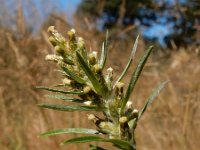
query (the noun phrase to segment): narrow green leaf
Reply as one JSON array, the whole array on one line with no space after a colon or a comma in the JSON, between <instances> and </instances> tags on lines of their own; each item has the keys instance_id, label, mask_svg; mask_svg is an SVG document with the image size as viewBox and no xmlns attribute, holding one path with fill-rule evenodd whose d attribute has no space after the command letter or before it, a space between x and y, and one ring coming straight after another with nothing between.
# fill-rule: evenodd
<instances>
[{"instance_id":1,"label":"narrow green leaf","mask_svg":"<svg viewBox=\"0 0 200 150\"><path fill-rule=\"evenodd\" d=\"M102 89L101 85L95 76L95 75L90 68L83 58L78 51L77 53L76 51L77 57L77 59L81 67L91 82L94 88L97 93L101 93L101 89Z\"/></svg>"},{"instance_id":2,"label":"narrow green leaf","mask_svg":"<svg viewBox=\"0 0 200 150\"><path fill-rule=\"evenodd\" d=\"M62 143L61 144L61 145L68 144L75 144L80 143L93 142L95 141L100 142L108 142L120 147L121 148L125 149L126 150L133 150L133 148L131 144L130 144L126 141L121 140L117 139L107 139L99 137L93 136L85 136L83 137L79 137L75 138L65 141Z\"/></svg>"},{"instance_id":3,"label":"narrow green leaf","mask_svg":"<svg viewBox=\"0 0 200 150\"><path fill-rule=\"evenodd\" d=\"M55 84L57 85L53 85L53 87L64 87L69 85L63 84Z\"/></svg>"},{"instance_id":4,"label":"narrow green leaf","mask_svg":"<svg viewBox=\"0 0 200 150\"><path fill-rule=\"evenodd\" d=\"M74 65L74 62L70 59L68 57L64 57L64 62L70 65Z\"/></svg>"},{"instance_id":5,"label":"narrow green leaf","mask_svg":"<svg viewBox=\"0 0 200 150\"><path fill-rule=\"evenodd\" d=\"M116 82L114 86L114 88L116 84L121 81L127 72L133 60L133 58L135 54L137 48L139 36L137 36L137 37L134 44L131 55L127 64L125 68L120 76Z\"/></svg>"},{"instance_id":6,"label":"narrow green leaf","mask_svg":"<svg viewBox=\"0 0 200 150\"><path fill-rule=\"evenodd\" d=\"M69 77L79 83L85 83L85 81L74 73L75 72L70 71L67 67L61 67Z\"/></svg>"},{"instance_id":7,"label":"narrow green leaf","mask_svg":"<svg viewBox=\"0 0 200 150\"><path fill-rule=\"evenodd\" d=\"M104 43L103 41L101 54L100 61L100 65L102 69L103 69L106 63L107 55L108 51L107 53L108 49L108 30L106 33L106 38Z\"/></svg>"},{"instance_id":8,"label":"narrow green leaf","mask_svg":"<svg viewBox=\"0 0 200 150\"><path fill-rule=\"evenodd\" d=\"M45 136L45 137L57 135L62 134L74 133L81 134L98 134L100 133L96 130L83 128L68 128L64 129L59 129L51 131L45 132L40 134L40 136Z\"/></svg>"},{"instance_id":9,"label":"narrow green leaf","mask_svg":"<svg viewBox=\"0 0 200 150\"><path fill-rule=\"evenodd\" d=\"M139 121L135 118L131 120L128 122L128 124L130 129L134 132L134 128L135 129L137 125L137 121Z\"/></svg>"},{"instance_id":10,"label":"narrow green leaf","mask_svg":"<svg viewBox=\"0 0 200 150\"><path fill-rule=\"evenodd\" d=\"M90 144L90 146L89 144L90 150L107 150L103 148L102 147Z\"/></svg>"},{"instance_id":11,"label":"narrow green leaf","mask_svg":"<svg viewBox=\"0 0 200 150\"><path fill-rule=\"evenodd\" d=\"M100 108L96 106L90 106L74 105L62 105L46 104L40 104L37 106L49 109L59 110L60 111L70 111L68 112L77 111L102 111L103 109L104 108Z\"/></svg>"},{"instance_id":12,"label":"narrow green leaf","mask_svg":"<svg viewBox=\"0 0 200 150\"><path fill-rule=\"evenodd\" d=\"M35 88L40 89L41 89L53 92L65 94L76 94L80 95L85 94L81 91L74 91L76 90L69 91L65 91L51 88L42 86L39 86Z\"/></svg>"},{"instance_id":13,"label":"narrow green leaf","mask_svg":"<svg viewBox=\"0 0 200 150\"><path fill-rule=\"evenodd\" d=\"M124 112L124 109L129 98L134 89L134 88L139 77L146 62L151 52L152 52L153 46L151 46L145 53L144 55L139 62L139 63L136 68L130 80L129 85L126 92L125 97L123 101L122 108L122 112Z\"/></svg>"},{"instance_id":14,"label":"narrow green leaf","mask_svg":"<svg viewBox=\"0 0 200 150\"><path fill-rule=\"evenodd\" d=\"M67 97L62 95L59 95L47 94L48 95L44 95L49 98L58 99L66 101L75 102L82 103L85 101L83 100L71 97Z\"/></svg>"},{"instance_id":15,"label":"narrow green leaf","mask_svg":"<svg viewBox=\"0 0 200 150\"><path fill-rule=\"evenodd\" d=\"M85 48L86 47L79 47L75 50L78 51L81 55L86 61L88 59L87 52Z\"/></svg>"},{"instance_id":16,"label":"narrow green leaf","mask_svg":"<svg viewBox=\"0 0 200 150\"><path fill-rule=\"evenodd\" d=\"M141 111L139 112L138 119L140 119L147 108L155 99L159 94L166 84L167 83L170 81L166 81L164 82L163 82L160 84L159 85L153 92L152 94L148 99Z\"/></svg>"}]
</instances>

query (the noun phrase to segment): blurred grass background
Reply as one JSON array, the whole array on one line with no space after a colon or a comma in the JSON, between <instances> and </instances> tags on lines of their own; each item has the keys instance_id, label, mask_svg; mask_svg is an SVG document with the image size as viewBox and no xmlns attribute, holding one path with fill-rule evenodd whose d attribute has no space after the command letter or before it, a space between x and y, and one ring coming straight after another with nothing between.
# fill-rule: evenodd
<instances>
[{"instance_id":1,"label":"blurred grass background","mask_svg":"<svg viewBox=\"0 0 200 150\"><path fill-rule=\"evenodd\" d=\"M2 1L0 22L0 107L0 126L1 130L0 137L0 150L42 150L87 149L88 145L81 145L59 146L59 142L76 135L65 135L47 138L37 138L41 132L53 129L71 127L93 127L91 123L87 121L87 114L78 112L68 113L41 109L37 107L37 104L46 101L53 101L42 96L45 92L35 89L35 86L42 85L51 85L61 82L61 76L55 71L56 65L46 62L44 59L47 54L55 52L48 41L48 36L46 31L49 25L54 25L62 33L66 36L67 31L72 28L77 29L77 34L83 37L87 45L87 50L100 50L102 42L105 36L105 32L97 29L92 21L87 16L83 17L74 16L70 19L66 19L67 13L56 12L54 8L54 3L46 2L42 5L44 10L49 10L50 14L44 18L39 29L37 26L37 34L29 24L33 26L39 23L37 16L37 7L33 4L31 0L27 1L26 10L33 10L29 16L30 22L26 21L27 12L22 7L22 1L15 1L14 15L9 12ZM197 44L192 44L184 47L175 45L170 49L163 49L158 46L155 47L155 50L147 64L138 83L132 98L135 107L140 109L155 86L160 82L166 80L171 80L159 97L148 110L139 124L137 130L136 137L138 150L180 150L198 150L200 146L198 139L200 136L200 73L200 48ZM113 66L115 76L119 75L127 62L134 41L134 37L127 34L125 38L121 38L121 34L134 30L129 25L128 27L111 29L109 43L109 58L107 66ZM147 47L147 43L141 37L139 43L135 61L135 65L138 59ZM129 72L125 82L127 82L132 72ZM132 68L136 67L133 64Z\"/></svg>"}]
</instances>

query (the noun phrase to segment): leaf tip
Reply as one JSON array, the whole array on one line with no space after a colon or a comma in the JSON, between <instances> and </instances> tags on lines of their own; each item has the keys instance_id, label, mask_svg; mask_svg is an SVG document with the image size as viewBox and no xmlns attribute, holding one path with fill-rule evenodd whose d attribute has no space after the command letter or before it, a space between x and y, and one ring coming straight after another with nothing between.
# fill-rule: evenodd
<instances>
[{"instance_id":1,"label":"leaf tip","mask_svg":"<svg viewBox=\"0 0 200 150\"><path fill-rule=\"evenodd\" d=\"M45 134L43 133L41 133L37 136L40 137L45 137Z\"/></svg>"},{"instance_id":2,"label":"leaf tip","mask_svg":"<svg viewBox=\"0 0 200 150\"><path fill-rule=\"evenodd\" d=\"M38 89L39 89L43 86L36 86L33 88Z\"/></svg>"},{"instance_id":3,"label":"leaf tip","mask_svg":"<svg viewBox=\"0 0 200 150\"><path fill-rule=\"evenodd\" d=\"M37 104L38 107L43 107L45 105L43 104Z\"/></svg>"},{"instance_id":4,"label":"leaf tip","mask_svg":"<svg viewBox=\"0 0 200 150\"><path fill-rule=\"evenodd\" d=\"M152 50L154 47L154 45L152 45L148 48Z\"/></svg>"}]
</instances>

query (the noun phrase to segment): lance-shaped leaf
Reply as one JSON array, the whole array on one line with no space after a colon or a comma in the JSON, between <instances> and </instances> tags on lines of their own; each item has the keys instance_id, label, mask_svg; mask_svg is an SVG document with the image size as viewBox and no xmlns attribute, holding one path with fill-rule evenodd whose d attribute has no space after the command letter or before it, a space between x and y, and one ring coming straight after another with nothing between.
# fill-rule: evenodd
<instances>
[{"instance_id":1,"label":"lance-shaped leaf","mask_svg":"<svg viewBox=\"0 0 200 150\"><path fill-rule=\"evenodd\" d=\"M81 67L91 82L95 90L98 94L102 94L102 89L103 89L101 85L93 72L88 65L88 63L86 63L82 56L81 56L79 52L76 52L77 56L77 59Z\"/></svg>"},{"instance_id":2,"label":"lance-shaped leaf","mask_svg":"<svg viewBox=\"0 0 200 150\"><path fill-rule=\"evenodd\" d=\"M52 87L69 87L71 85L61 84L56 84L54 85L50 86Z\"/></svg>"},{"instance_id":3,"label":"lance-shaped leaf","mask_svg":"<svg viewBox=\"0 0 200 150\"><path fill-rule=\"evenodd\" d=\"M79 83L85 83L85 81L73 72L68 69L69 68L63 66L61 67L69 77Z\"/></svg>"},{"instance_id":4,"label":"lance-shaped leaf","mask_svg":"<svg viewBox=\"0 0 200 150\"><path fill-rule=\"evenodd\" d=\"M108 51L107 53L108 49L108 30L106 33L106 38L104 43L103 41L101 54L100 61L100 65L102 69L103 69L106 63L107 55Z\"/></svg>"},{"instance_id":5,"label":"lance-shaped leaf","mask_svg":"<svg viewBox=\"0 0 200 150\"><path fill-rule=\"evenodd\" d=\"M39 86L35 88L40 89L41 89L53 92L65 94L75 94L80 95L84 94L83 91L79 91L73 90L69 91L65 91L52 88L41 86Z\"/></svg>"},{"instance_id":6,"label":"lance-shaped leaf","mask_svg":"<svg viewBox=\"0 0 200 150\"><path fill-rule=\"evenodd\" d=\"M134 44L131 55L127 64L125 68L120 76L117 80L114 86L114 88L116 84L121 81L127 72L133 60L133 58L135 54L137 48L139 36L137 36L137 37Z\"/></svg>"},{"instance_id":7,"label":"lance-shaped leaf","mask_svg":"<svg viewBox=\"0 0 200 150\"><path fill-rule=\"evenodd\" d=\"M125 97L122 104L122 112L124 112L124 109L128 100L130 96L133 91L137 81L140 75L147 60L151 52L152 52L153 46L151 46L145 53L144 55L139 62L139 63L136 68L131 78L126 92Z\"/></svg>"},{"instance_id":8,"label":"lance-shaped leaf","mask_svg":"<svg viewBox=\"0 0 200 150\"><path fill-rule=\"evenodd\" d=\"M129 127L132 131L133 133L135 129L136 128L138 119L136 118L133 119L128 122Z\"/></svg>"},{"instance_id":9,"label":"lance-shaped leaf","mask_svg":"<svg viewBox=\"0 0 200 150\"><path fill-rule=\"evenodd\" d=\"M47 136L45 137L52 136L62 134L72 134L70 133L75 134L73 133L80 134L98 134L100 133L96 130L83 128L67 128L65 129L59 129L51 131L45 132L40 134L40 136Z\"/></svg>"},{"instance_id":10,"label":"lance-shaped leaf","mask_svg":"<svg viewBox=\"0 0 200 150\"><path fill-rule=\"evenodd\" d=\"M126 141L121 140L117 139L107 139L95 136L84 136L86 137L81 137L75 138L65 141L62 143L61 144L61 145L68 144L75 144L79 143L94 142L94 141L101 142L108 142L113 144L116 145L116 146L126 150L133 150L133 148L131 144L130 144Z\"/></svg>"},{"instance_id":11,"label":"lance-shaped leaf","mask_svg":"<svg viewBox=\"0 0 200 150\"><path fill-rule=\"evenodd\" d=\"M74 65L74 62L66 56L65 58L64 56L64 62L70 65Z\"/></svg>"},{"instance_id":12,"label":"lance-shaped leaf","mask_svg":"<svg viewBox=\"0 0 200 150\"><path fill-rule=\"evenodd\" d=\"M51 87L64 87L66 85L64 84L56 84Z\"/></svg>"},{"instance_id":13,"label":"lance-shaped leaf","mask_svg":"<svg viewBox=\"0 0 200 150\"><path fill-rule=\"evenodd\" d=\"M62 105L46 104L40 104L37 106L49 109L52 109L62 111L70 111L68 112L77 111L101 111L104 109L96 106L90 106L74 105Z\"/></svg>"},{"instance_id":14,"label":"lance-shaped leaf","mask_svg":"<svg viewBox=\"0 0 200 150\"><path fill-rule=\"evenodd\" d=\"M147 108L155 99L159 94L160 92L169 81L166 81L160 84L159 85L153 92L152 94L148 99L141 111L139 112L138 119L140 119Z\"/></svg>"},{"instance_id":15,"label":"lance-shaped leaf","mask_svg":"<svg viewBox=\"0 0 200 150\"><path fill-rule=\"evenodd\" d=\"M84 100L71 97L67 97L62 95L57 95L49 94L44 96L46 96L46 97L55 99L59 99L60 100L73 102L82 103L84 102Z\"/></svg>"}]
</instances>

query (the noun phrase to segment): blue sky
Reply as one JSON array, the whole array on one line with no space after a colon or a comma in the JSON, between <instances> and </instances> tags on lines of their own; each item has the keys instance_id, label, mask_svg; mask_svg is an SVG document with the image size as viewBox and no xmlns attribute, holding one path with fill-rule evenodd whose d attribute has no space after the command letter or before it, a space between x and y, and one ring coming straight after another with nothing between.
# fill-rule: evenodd
<instances>
[{"instance_id":1,"label":"blue sky","mask_svg":"<svg viewBox=\"0 0 200 150\"><path fill-rule=\"evenodd\" d=\"M68 21L70 21L71 23L73 15L76 10L76 9L78 5L81 1L82 0L60 0L59 8L60 10L58 11L65 12L66 12Z\"/></svg>"},{"instance_id":2,"label":"blue sky","mask_svg":"<svg viewBox=\"0 0 200 150\"><path fill-rule=\"evenodd\" d=\"M68 23L73 24L73 16L75 12L78 5L80 4L81 0L28 0L21 0L27 25L28 26L35 29L36 32L41 26L45 20L52 12L64 14ZM152 21L151 26L148 27L144 26L140 23L139 27L139 31L140 31L142 35L148 39L157 39L157 40L161 45L165 47L166 46L165 44L164 37L169 36L169 35L174 33L174 29L173 26L174 22L170 22L166 21L168 15L163 14L155 21L151 20L147 20L148 22ZM10 26L14 28L16 28L16 24L11 20L16 17L16 10L18 9L19 5L19 1L15 0L6 0L8 1L3 1L0 6L0 19L5 21L1 24L5 24L5 26ZM156 3L161 5L166 4L172 9L175 2L178 2L182 4L189 2L189 0L154 0ZM10 15L10 17L8 17L4 14Z\"/></svg>"},{"instance_id":3,"label":"blue sky","mask_svg":"<svg viewBox=\"0 0 200 150\"><path fill-rule=\"evenodd\" d=\"M61 13L66 15L66 18L69 23L72 23L73 21L73 15L75 12L78 5L81 1L81 0L34 0L21 0L24 14L26 22L29 27L34 27L37 31L47 16L50 15L51 12ZM15 17L16 19L17 9L18 9L20 5L20 1L14 0L4 0L6 1L1 1L0 10L0 19L5 21L0 24L11 27L14 29L16 28L15 24L13 21ZM37 19L37 23L36 21Z\"/></svg>"}]
</instances>

